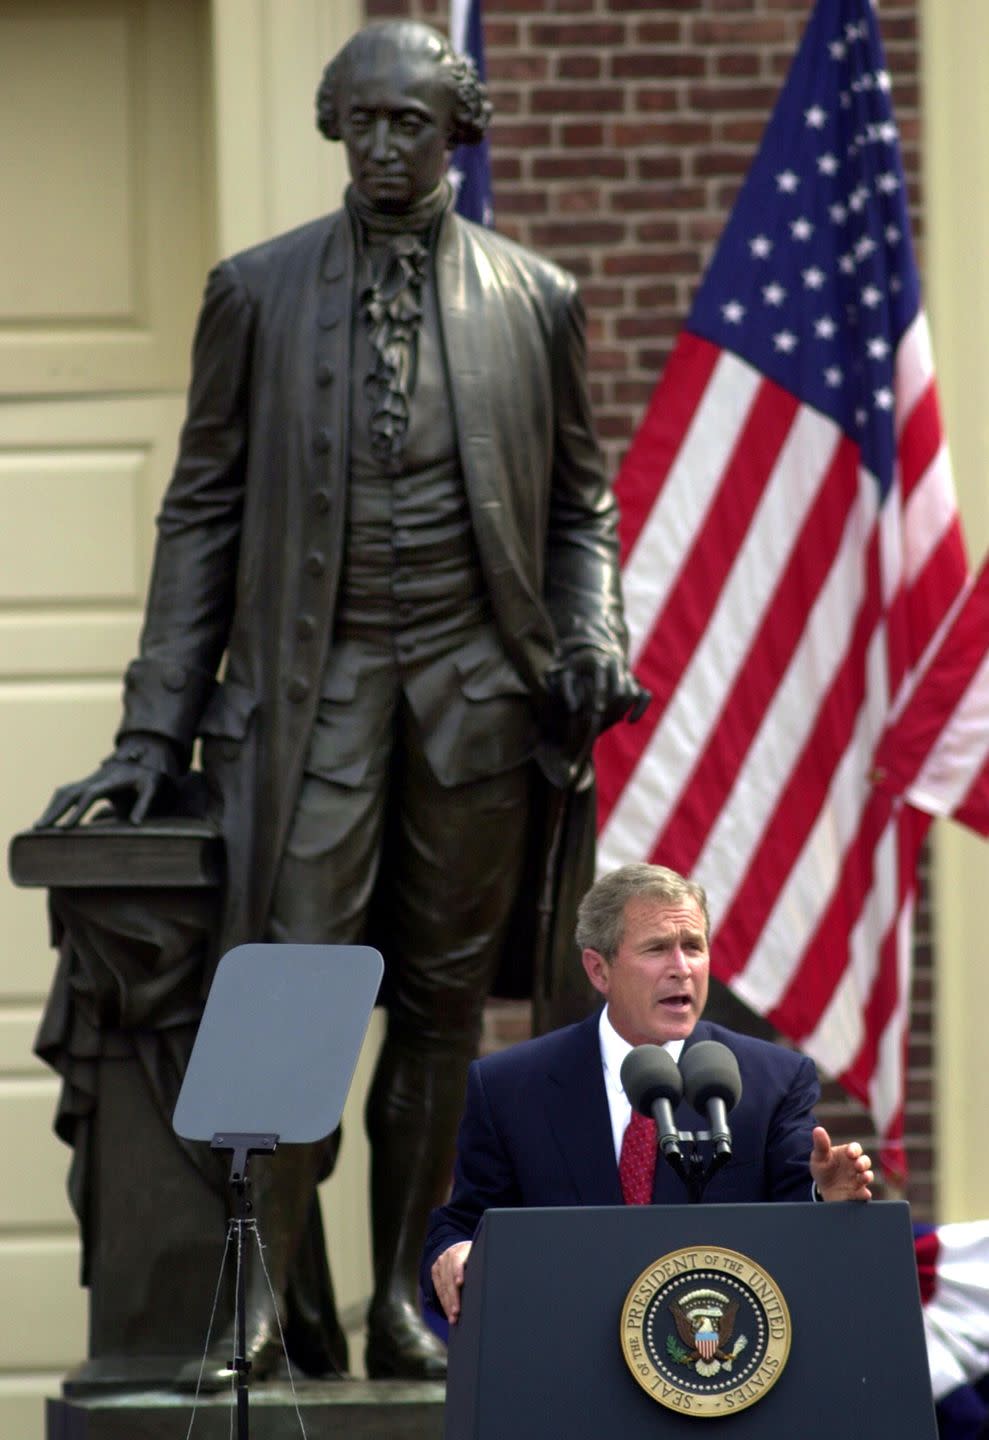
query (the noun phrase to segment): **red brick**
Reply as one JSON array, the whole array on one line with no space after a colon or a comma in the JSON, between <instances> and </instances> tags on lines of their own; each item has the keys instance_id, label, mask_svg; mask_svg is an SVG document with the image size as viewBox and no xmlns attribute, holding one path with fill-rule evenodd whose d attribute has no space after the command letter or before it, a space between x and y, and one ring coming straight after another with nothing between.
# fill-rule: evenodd
<instances>
[{"instance_id":1,"label":"red brick","mask_svg":"<svg viewBox=\"0 0 989 1440\"><path fill-rule=\"evenodd\" d=\"M620 307L624 298L624 288L619 285L611 285L599 283L593 283L582 287L581 294L583 302L588 311L613 311Z\"/></svg>"},{"instance_id":2,"label":"red brick","mask_svg":"<svg viewBox=\"0 0 989 1440\"><path fill-rule=\"evenodd\" d=\"M556 68L556 77L562 79L584 79L595 80L601 77L602 71L602 60L598 55L579 54L565 57L558 62Z\"/></svg>"},{"instance_id":3,"label":"red brick","mask_svg":"<svg viewBox=\"0 0 989 1440\"><path fill-rule=\"evenodd\" d=\"M588 350L589 362L592 369L613 372L624 372L628 367L628 355L624 350L591 345Z\"/></svg>"},{"instance_id":4,"label":"red brick","mask_svg":"<svg viewBox=\"0 0 989 1440\"><path fill-rule=\"evenodd\" d=\"M655 12L660 7L651 0L604 0L608 11L618 13L631 13L645 11ZM703 6L704 0L678 0L675 8L679 11L685 11L697 9Z\"/></svg>"},{"instance_id":5,"label":"red brick","mask_svg":"<svg viewBox=\"0 0 989 1440\"><path fill-rule=\"evenodd\" d=\"M661 212L672 209L699 209L704 207L707 197L703 187L671 183L667 185L659 185L615 192L611 197L613 208L617 211L627 213L651 209Z\"/></svg>"},{"instance_id":6,"label":"red brick","mask_svg":"<svg viewBox=\"0 0 989 1440\"><path fill-rule=\"evenodd\" d=\"M646 250L625 250L619 253L606 255L603 260L603 272L609 276L626 276L667 274L674 273L685 264L684 252L669 252L665 253L652 249ZM693 252L688 252L685 262L693 268Z\"/></svg>"},{"instance_id":7,"label":"red brick","mask_svg":"<svg viewBox=\"0 0 989 1440\"><path fill-rule=\"evenodd\" d=\"M730 19L720 18L696 17L691 20L688 27L688 41L701 46L714 46L742 44L754 49L787 40L787 28L784 20L777 16L765 16L757 18L739 15Z\"/></svg>"},{"instance_id":8,"label":"red brick","mask_svg":"<svg viewBox=\"0 0 989 1440\"><path fill-rule=\"evenodd\" d=\"M742 119L728 118L718 121L715 127L717 138L725 141L751 144L753 150L764 134L768 115L764 117Z\"/></svg>"},{"instance_id":9,"label":"red brick","mask_svg":"<svg viewBox=\"0 0 989 1440\"><path fill-rule=\"evenodd\" d=\"M509 121L501 121L496 118L491 127L491 147L493 151L514 148L525 150L548 147L552 142L552 126L546 122L523 121L516 123Z\"/></svg>"},{"instance_id":10,"label":"red brick","mask_svg":"<svg viewBox=\"0 0 989 1440\"><path fill-rule=\"evenodd\" d=\"M658 51L632 54L616 54L611 61L610 72L614 78L623 80L649 78L666 79L703 76L706 72L706 59L701 55L671 51Z\"/></svg>"},{"instance_id":11,"label":"red brick","mask_svg":"<svg viewBox=\"0 0 989 1440\"><path fill-rule=\"evenodd\" d=\"M485 15L484 28L486 58L499 48L516 49L520 43L520 28L518 22L512 21L494 20Z\"/></svg>"},{"instance_id":12,"label":"red brick","mask_svg":"<svg viewBox=\"0 0 989 1440\"><path fill-rule=\"evenodd\" d=\"M615 415L604 412L598 423L598 433L603 438L614 438L630 443L634 426L626 415Z\"/></svg>"},{"instance_id":13,"label":"red brick","mask_svg":"<svg viewBox=\"0 0 989 1440\"><path fill-rule=\"evenodd\" d=\"M633 98L633 104L630 108L639 110L647 114L656 113L672 113L679 112L682 108L682 101L674 88L662 88L655 86L649 88L636 91Z\"/></svg>"},{"instance_id":14,"label":"red brick","mask_svg":"<svg viewBox=\"0 0 989 1440\"><path fill-rule=\"evenodd\" d=\"M585 155L569 155L557 153L550 153L533 158L531 167L533 180L569 179L585 177L623 179L627 172L626 160L622 155L609 153Z\"/></svg>"},{"instance_id":15,"label":"red brick","mask_svg":"<svg viewBox=\"0 0 989 1440\"><path fill-rule=\"evenodd\" d=\"M691 109L707 113L714 111L757 111L767 119L771 108L778 94L778 87L763 85L710 85L688 87L687 101Z\"/></svg>"},{"instance_id":16,"label":"red brick","mask_svg":"<svg viewBox=\"0 0 989 1440\"><path fill-rule=\"evenodd\" d=\"M680 224L677 220L667 219L654 219L635 225L633 234L636 241L647 244L675 244L681 239L681 229Z\"/></svg>"},{"instance_id":17,"label":"red brick","mask_svg":"<svg viewBox=\"0 0 989 1440\"><path fill-rule=\"evenodd\" d=\"M700 177L736 175L744 175L750 167L752 156L748 151L711 150L698 153L692 157L693 174Z\"/></svg>"},{"instance_id":18,"label":"red brick","mask_svg":"<svg viewBox=\"0 0 989 1440\"><path fill-rule=\"evenodd\" d=\"M717 74L735 78L749 76L755 76L761 73L761 61L759 55L745 52L726 52L715 57L715 63L714 67Z\"/></svg>"},{"instance_id":19,"label":"red brick","mask_svg":"<svg viewBox=\"0 0 989 1440\"><path fill-rule=\"evenodd\" d=\"M489 97L493 106L495 116L516 115L520 113L522 109L521 98L518 91L492 85L489 89Z\"/></svg>"},{"instance_id":20,"label":"red brick","mask_svg":"<svg viewBox=\"0 0 989 1440\"><path fill-rule=\"evenodd\" d=\"M492 179L499 186L505 182L514 182L520 180L522 172L521 162L518 156L503 152L499 147L492 151L491 159Z\"/></svg>"},{"instance_id":21,"label":"red brick","mask_svg":"<svg viewBox=\"0 0 989 1440\"><path fill-rule=\"evenodd\" d=\"M683 176L685 163L684 153L677 151L663 154L642 156L636 164L637 177L646 182L661 180L679 179Z\"/></svg>"},{"instance_id":22,"label":"red brick","mask_svg":"<svg viewBox=\"0 0 989 1440\"><path fill-rule=\"evenodd\" d=\"M608 22L586 23L533 23L529 30L530 41L533 45L560 50L582 47L592 47L600 50L620 46L624 39L624 28L621 24Z\"/></svg>"},{"instance_id":23,"label":"red brick","mask_svg":"<svg viewBox=\"0 0 989 1440\"><path fill-rule=\"evenodd\" d=\"M534 88L531 93L530 101L533 112L537 114L577 114L609 112L622 113L625 103L625 97L622 88L599 86L573 87L556 86Z\"/></svg>"},{"instance_id":24,"label":"red brick","mask_svg":"<svg viewBox=\"0 0 989 1440\"><path fill-rule=\"evenodd\" d=\"M553 195L554 206L563 214L599 214L602 208L601 193L597 187L577 189L561 189Z\"/></svg>"},{"instance_id":25,"label":"red brick","mask_svg":"<svg viewBox=\"0 0 989 1440\"><path fill-rule=\"evenodd\" d=\"M628 380L626 381L616 381L613 387L616 401L622 402L639 407L643 407L648 404L655 387L653 382L649 380Z\"/></svg>"},{"instance_id":26,"label":"red brick","mask_svg":"<svg viewBox=\"0 0 989 1440\"><path fill-rule=\"evenodd\" d=\"M638 23L635 30L635 43L641 46L677 44L682 43L683 27L678 19L666 20L647 20Z\"/></svg>"},{"instance_id":27,"label":"red brick","mask_svg":"<svg viewBox=\"0 0 989 1440\"><path fill-rule=\"evenodd\" d=\"M706 245L719 239L723 231L726 217L720 214L710 216L694 216L688 217L685 223L685 238Z\"/></svg>"},{"instance_id":28,"label":"red brick","mask_svg":"<svg viewBox=\"0 0 989 1440\"><path fill-rule=\"evenodd\" d=\"M524 54L494 52L488 59L488 81L493 84L508 81L543 81L549 74L549 58L546 54L532 53Z\"/></svg>"},{"instance_id":29,"label":"red brick","mask_svg":"<svg viewBox=\"0 0 989 1440\"><path fill-rule=\"evenodd\" d=\"M560 139L563 145L568 148L598 148L604 145L604 127L601 123L581 122L564 123L560 128Z\"/></svg>"},{"instance_id":30,"label":"red brick","mask_svg":"<svg viewBox=\"0 0 989 1440\"><path fill-rule=\"evenodd\" d=\"M563 250L553 252L553 258L560 266L582 282L591 276L593 271L592 261L586 251L567 252ZM536 245L536 241L530 238L525 243Z\"/></svg>"},{"instance_id":31,"label":"red brick","mask_svg":"<svg viewBox=\"0 0 989 1440\"><path fill-rule=\"evenodd\" d=\"M539 246L553 247L567 245L616 245L622 240L624 231L620 222L608 220L597 221L541 224L533 227L533 243Z\"/></svg>"},{"instance_id":32,"label":"red brick","mask_svg":"<svg viewBox=\"0 0 989 1440\"><path fill-rule=\"evenodd\" d=\"M671 331L666 343L661 345L640 348L635 353L635 364L646 372L654 374L658 380L672 349L672 343L681 326L675 326Z\"/></svg>"},{"instance_id":33,"label":"red brick","mask_svg":"<svg viewBox=\"0 0 989 1440\"><path fill-rule=\"evenodd\" d=\"M634 287L634 299L636 306L651 309L655 309L670 306L676 303L676 286L667 282L662 282Z\"/></svg>"},{"instance_id":34,"label":"red brick","mask_svg":"<svg viewBox=\"0 0 989 1440\"><path fill-rule=\"evenodd\" d=\"M508 215L544 215L548 207L547 195L543 192L517 188L513 189L506 186L499 186L495 194L495 201L499 216Z\"/></svg>"}]
</instances>

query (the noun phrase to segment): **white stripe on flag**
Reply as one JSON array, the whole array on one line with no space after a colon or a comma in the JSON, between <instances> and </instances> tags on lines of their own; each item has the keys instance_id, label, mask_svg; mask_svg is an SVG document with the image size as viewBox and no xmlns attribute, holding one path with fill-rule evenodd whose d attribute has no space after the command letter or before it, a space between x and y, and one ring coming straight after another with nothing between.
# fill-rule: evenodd
<instances>
[{"instance_id":1,"label":"white stripe on flag","mask_svg":"<svg viewBox=\"0 0 989 1440\"><path fill-rule=\"evenodd\" d=\"M679 573L679 564L720 486L724 467L738 440L763 378L753 367L731 355L720 357L667 479L622 569L622 583L626 621L630 636L630 655L635 663Z\"/></svg>"},{"instance_id":2,"label":"white stripe on flag","mask_svg":"<svg viewBox=\"0 0 989 1440\"><path fill-rule=\"evenodd\" d=\"M898 436L918 403L926 392L935 375L930 333L925 311L921 309L901 338L897 350L895 373L895 429Z\"/></svg>"},{"instance_id":3,"label":"white stripe on flag","mask_svg":"<svg viewBox=\"0 0 989 1440\"><path fill-rule=\"evenodd\" d=\"M698 871L717 887L717 911L725 910L748 872L754 852L817 717L816 699L828 688L844 658L845 646L864 595L864 574L861 557L876 514L875 485L868 475L861 471L858 502L849 515L836 558L808 614L807 621L787 671L761 721L758 734L698 861ZM801 953L803 937L791 934L788 944L794 954Z\"/></svg>"},{"instance_id":4,"label":"white stripe on flag","mask_svg":"<svg viewBox=\"0 0 989 1440\"><path fill-rule=\"evenodd\" d=\"M972 755L989 753L989 655L987 651L912 784L905 793L911 804L932 814L950 815L963 800L973 782L975 771L972 764Z\"/></svg>"}]
</instances>

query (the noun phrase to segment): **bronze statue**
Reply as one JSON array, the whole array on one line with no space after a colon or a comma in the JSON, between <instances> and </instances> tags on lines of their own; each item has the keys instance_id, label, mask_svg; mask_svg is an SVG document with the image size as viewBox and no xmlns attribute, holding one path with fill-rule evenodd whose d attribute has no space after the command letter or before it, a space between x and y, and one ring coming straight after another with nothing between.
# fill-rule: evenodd
<instances>
[{"instance_id":1,"label":"bronze statue","mask_svg":"<svg viewBox=\"0 0 989 1440\"><path fill-rule=\"evenodd\" d=\"M573 781L597 732L638 708L641 694L627 667L617 561L616 512L593 431L585 374L583 317L572 276L505 239L456 217L444 169L452 146L481 139L491 109L474 69L428 26L388 21L359 31L326 68L317 96L318 128L345 143L352 181L341 210L223 262L210 275L198 326L188 407L176 468L164 500L139 655L126 672L123 719L113 755L88 779L59 789L39 824L75 823L105 797L139 823L187 770L198 737L213 812L221 818L228 868L220 949L251 939L376 943L386 958L387 1033L367 1104L374 1273L366 1356L370 1376L442 1377L446 1353L418 1314L417 1269L428 1213L447 1189L467 1067L477 1050L483 1008L525 883L539 794ZM275 1288L286 1288L315 1184L329 1162L304 1149L257 1205ZM278 1336L261 1295L253 1308L249 1355L259 1376L276 1358Z\"/></svg>"}]
</instances>

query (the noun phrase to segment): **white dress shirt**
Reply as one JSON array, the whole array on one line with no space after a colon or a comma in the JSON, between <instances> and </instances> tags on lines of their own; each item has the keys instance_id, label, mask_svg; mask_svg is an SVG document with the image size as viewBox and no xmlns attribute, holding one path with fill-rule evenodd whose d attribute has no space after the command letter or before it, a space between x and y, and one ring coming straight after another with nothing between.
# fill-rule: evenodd
<instances>
[{"instance_id":1,"label":"white dress shirt","mask_svg":"<svg viewBox=\"0 0 989 1440\"><path fill-rule=\"evenodd\" d=\"M620 1077L621 1065L633 1047L618 1034L610 1023L607 1006L601 1012L599 1024L600 1049L611 1122L616 1161L620 1158L622 1139L631 1117L631 1105L622 1087ZM678 1064L684 1041L681 1039L667 1042L663 1047Z\"/></svg>"}]
</instances>

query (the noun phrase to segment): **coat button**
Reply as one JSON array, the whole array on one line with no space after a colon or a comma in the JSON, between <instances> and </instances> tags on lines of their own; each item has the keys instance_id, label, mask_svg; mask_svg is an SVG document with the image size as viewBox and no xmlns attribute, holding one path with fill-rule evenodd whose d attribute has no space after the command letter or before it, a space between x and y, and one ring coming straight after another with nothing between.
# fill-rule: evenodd
<instances>
[{"instance_id":1,"label":"coat button","mask_svg":"<svg viewBox=\"0 0 989 1440\"><path fill-rule=\"evenodd\" d=\"M315 513L324 514L330 509L330 498L329 491L325 489L317 489L312 494L311 501Z\"/></svg>"},{"instance_id":2,"label":"coat button","mask_svg":"<svg viewBox=\"0 0 989 1440\"><path fill-rule=\"evenodd\" d=\"M186 680L186 672L183 666L175 664L166 665L162 672L162 685L171 692L178 692L185 688Z\"/></svg>"},{"instance_id":3,"label":"coat button","mask_svg":"<svg viewBox=\"0 0 989 1440\"><path fill-rule=\"evenodd\" d=\"M312 615L304 614L298 617L295 625L295 629L297 637L302 640L310 640L314 636L316 629L316 624L315 619Z\"/></svg>"},{"instance_id":4,"label":"coat button","mask_svg":"<svg viewBox=\"0 0 989 1440\"><path fill-rule=\"evenodd\" d=\"M294 703L298 703L302 701L308 696L311 686L305 677L297 675L289 678L286 687L286 693L289 700Z\"/></svg>"},{"instance_id":5,"label":"coat button","mask_svg":"<svg viewBox=\"0 0 989 1440\"><path fill-rule=\"evenodd\" d=\"M314 450L320 454L325 454L330 450L332 439L332 432L326 427L322 427L316 433L314 437L313 444Z\"/></svg>"},{"instance_id":6,"label":"coat button","mask_svg":"<svg viewBox=\"0 0 989 1440\"><path fill-rule=\"evenodd\" d=\"M322 553L318 551L313 551L306 558L304 565L306 572L313 577L321 577L325 572L326 566L324 557Z\"/></svg>"},{"instance_id":7,"label":"coat button","mask_svg":"<svg viewBox=\"0 0 989 1440\"><path fill-rule=\"evenodd\" d=\"M330 384L333 378L333 368L329 362L324 360L319 362L316 369L316 381L319 386L324 387Z\"/></svg>"}]
</instances>

